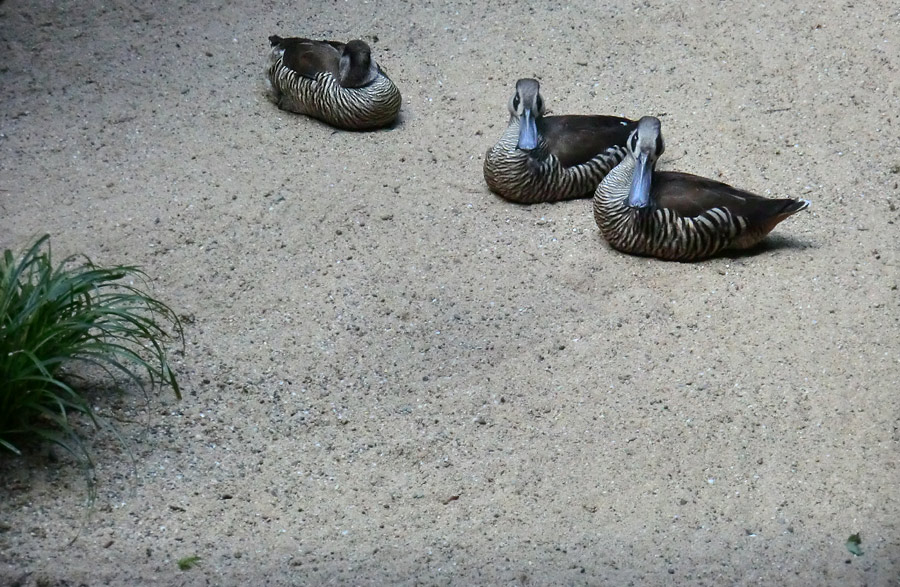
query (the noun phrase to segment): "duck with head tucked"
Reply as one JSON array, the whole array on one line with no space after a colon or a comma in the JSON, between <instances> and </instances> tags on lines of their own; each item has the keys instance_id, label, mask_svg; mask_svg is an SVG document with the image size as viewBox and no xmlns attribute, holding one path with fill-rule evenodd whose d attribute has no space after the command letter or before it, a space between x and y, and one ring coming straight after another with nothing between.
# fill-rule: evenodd
<instances>
[{"instance_id":1,"label":"duck with head tucked","mask_svg":"<svg viewBox=\"0 0 900 587\"><path fill-rule=\"evenodd\" d=\"M807 207L810 202L799 199L770 199L737 189L720 182L685 173L653 171L657 160L665 149L659 118L643 117L628 139L626 156L601 182L594 195L593 204L595 220L605 239L615 248L627 253L678 261L693 261L705 259L727 249L745 249L756 245L781 221Z\"/></svg>"},{"instance_id":2,"label":"duck with head tucked","mask_svg":"<svg viewBox=\"0 0 900 587\"><path fill-rule=\"evenodd\" d=\"M282 109L311 116L339 128L354 130L372 129L389 125L396 119L401 105L401 98L399 90L372 58L370 48L363 40L353 40L345 44L337 41L318 41L302 38L286 38L271 36L270 64L267 71L271 98Z\"/></svg>"},{"instance_id":3,"label":"duck with head tucked","mask_svg":"<svg viewBox=\"0 0 900 587\"><path fill-rule=\"evenodd\" d=\"M508 126L497 144L489 149L484 160L484 177L490 189L505 199L521 203L550 202L590 196L602 179L625 155L625 142L637 123L631 120L612 116L582 115L544 116L545 108L538 81L533 79L519 79L509 103L510 118Z\"/></svg>"}]
</instances>

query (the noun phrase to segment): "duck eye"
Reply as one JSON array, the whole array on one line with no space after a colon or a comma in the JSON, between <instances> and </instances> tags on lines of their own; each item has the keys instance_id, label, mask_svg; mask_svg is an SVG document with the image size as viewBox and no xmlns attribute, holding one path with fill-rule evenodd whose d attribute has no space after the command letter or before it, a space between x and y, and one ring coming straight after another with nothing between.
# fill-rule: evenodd
<instances>
[{"instance_id":1,"label":"duck eye","mask_svg":"<svg viewBox=\"0 0 900 587\"><path fill-rule=\"evenodd\" d=\"M516 94L513 101L513 108L517 111L520 103L520 99L518 94Z\"/></svg>"}]
</instances>

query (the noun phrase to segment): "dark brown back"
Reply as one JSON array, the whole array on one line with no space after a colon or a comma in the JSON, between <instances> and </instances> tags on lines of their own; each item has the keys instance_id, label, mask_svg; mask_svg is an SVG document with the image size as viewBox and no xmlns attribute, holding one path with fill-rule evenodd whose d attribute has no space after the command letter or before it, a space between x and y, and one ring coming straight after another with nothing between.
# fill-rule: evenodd
<instances>
[{"instance_id":1,"label":"dark brown back","mask_svg":"<svg viewBox=\"0 0 900 587\"><path fill-rule=\"evenodd\" d=\"M672 210L682 217L695 217L713 208L726 208L734 215L746 217L750 223L762 223L774 216L792 213L805 207L807 203L801 200L787 199L771 199L738 189L721 182L686 173L674 172L654 172L651 188L651 200L657 207Z\"/></svg>"},{"instance_id":2,"label":"dark brown back","mask_svg":"<svg viewBox=\"0 0 900 587\"><path fill-rule=\"evenodd\" d=\"M329 72L337 79L339 75L339 68L340 58L344 47L343 43L332 41L317 41L304 38L282 38L273 35L270 40L273 46L280 46L284 51L283 64L300 75L311 79L321 72Z\"/></svg>"},{"instance_id":3,"label":"dark brown back","mask_svg":"<svg viewBox=\"0 0 900 587\"><path fill-rule=\"evenodd\" d=\"M625 118L600 115L565 115L559 116L542 117L537 120L538 131L545 148L559 159L560 163L565 167L570 167L584 163L613 146L619 145L624 147L630 134L636 126L636 122Z\"/></svg>"}]
</instances>

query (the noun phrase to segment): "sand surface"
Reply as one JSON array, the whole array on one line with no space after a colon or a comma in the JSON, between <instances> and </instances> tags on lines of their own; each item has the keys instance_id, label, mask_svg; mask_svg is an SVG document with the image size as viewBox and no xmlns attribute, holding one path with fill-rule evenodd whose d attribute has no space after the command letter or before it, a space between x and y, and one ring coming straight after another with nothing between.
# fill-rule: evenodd
<instances>
[{"instance_id":1,"label":"sand surface","mask_svg":"<svg viewBox=\"0 0 900 587\"><path fill-rule=\"evenodd\" d=\"M34 236L50 232L55 256L83 252L100 264L138 263L153 277L152 291L186 319L186 350L174 356L186 397L97 399L100 412L118 419L125 447L108 431L90 436L99 496L87 509L83 472L57 450L0 458L0 585L421 585L897 585L900 580L900 246L900 119L900 11L891 0L844 2L583 2L537 5L481 0L450 6L435 2L102 2L5 0L0 6L0 248L20 248ZM668 148L658 168L700 173L765 195L809 198L811 207L781 224L759 252L693 264L669 263L619 254L603 243L585 200L529 207L510 204L489 193L482 178L482 158L507 123L506 103L518 77L538 77L551 112L660 116ZM404 95L397 126L377 133L345 133L275 108L262 92L268 34L366 40ZM863 557L851 556L844 541L861 532ZM201 556L200 566L181 572L178 559Z\"/></svg>"}]
</instances>

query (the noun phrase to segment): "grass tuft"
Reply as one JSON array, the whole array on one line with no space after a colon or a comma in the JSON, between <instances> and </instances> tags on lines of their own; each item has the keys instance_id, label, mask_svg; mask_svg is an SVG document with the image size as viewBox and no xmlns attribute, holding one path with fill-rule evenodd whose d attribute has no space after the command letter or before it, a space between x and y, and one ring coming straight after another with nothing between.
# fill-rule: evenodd
<instances>
[{"instance_id":1,"label":"grass tuft","mask_svg":"<svg viewBox=\"0 0 900 587\"><path fill-rule=\"evenodd\" d=\"M201 557L195 555L191 556L185 557L177 561L177 564L180 570L185 571L199 565L201 560Z\"/></svg>"},{"instance_id":2,"label":"grass tuft","mask_svg":"<svg viewBox=\"0 0 900 587\"><path fill-rule=\"evenodd\" d=\"M181 398L179 386L168 362L165 342L177 338L183 343L183 330L177 315L166 305L144 293L129 280L147 281L147 275L135 266L97 267L86 256L74 255L53 266L48 234L35 241L18 259L7 249L0 260L0 447L20 455L19 441L37 438L51 441L74 453L78 437L69 420L71 413L82 413L97 427L99 423L82 391L90 383L75 376L75 370L97 375L116 390L129 381L146 393L148 389L171 388L177 398Z\"/></svg>"}]
</instances>

